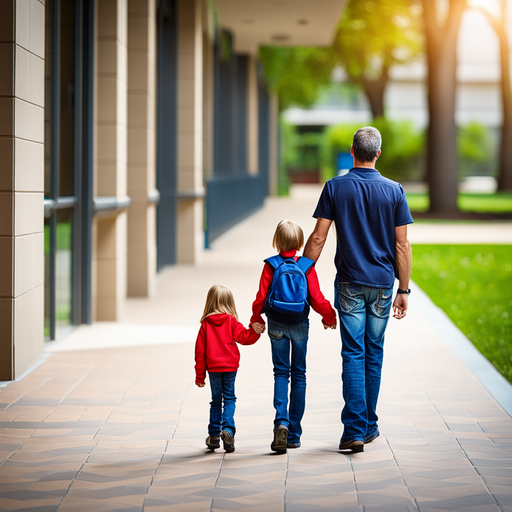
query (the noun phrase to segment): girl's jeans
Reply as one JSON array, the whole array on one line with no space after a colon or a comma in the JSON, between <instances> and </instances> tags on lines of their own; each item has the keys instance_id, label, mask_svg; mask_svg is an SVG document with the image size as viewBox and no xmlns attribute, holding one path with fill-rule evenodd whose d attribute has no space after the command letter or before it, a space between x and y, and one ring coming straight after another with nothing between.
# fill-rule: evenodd
<instances>
[{"instance_id":1,"label":"girl's jeans","mask_svg":"<svg viewBox=\"0 0 512 512\"><path fill-rule=\"evenodd\" d=\"M274 405L276 412L274 426L282 424L288 427L289 433L288 442L299 442L302 433L301 422L305 408L306 384L306 358L309 324L309 320L297 325L285 325L269 319L268 324L268 330L271 343L274 372ZM288 387L291 378L291 386L290 399L288 408Z\"/></svg>"},{"instance_id":2,"label":"girl's jeans","mask_svg":"<svg viewBox=\"0 0 512 512\"><path fill-rule=\"evenodd\" d=\"M364 440L366 436L374 433L377 429L377 419L376 408L380 388L383 353L384 336L391 309L393 288L383 289L335 281L335 306L339 314L342 343L342 375L344 406L341 417L344 428L342 440Z\"/></svg>"},{"instance_id":3,"label":"girl's jeans","mask_svg":"<svg viewBox=\"0 0 512 512\"><path fill-rule=\"evenodd\" d=\"M212 396L212 400L210 403L210 418L208 428L209 435L219 437L221 430L228 430L233 436L236 432L234 418L236 400L235 391L235 380L237 372L209 372L209 378Z\"/></svg>"}]
</instances>

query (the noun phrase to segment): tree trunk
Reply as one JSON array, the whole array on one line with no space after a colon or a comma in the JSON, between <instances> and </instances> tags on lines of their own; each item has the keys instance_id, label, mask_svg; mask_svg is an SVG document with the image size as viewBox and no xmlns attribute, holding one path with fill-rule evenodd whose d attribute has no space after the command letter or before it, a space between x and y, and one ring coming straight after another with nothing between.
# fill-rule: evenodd
<instances>
[{"instance_id":1,"label":"tree trunk","mask_svg":"<svg viewBox=\"0 0 512 512\"><path fill-rule=\"evenodd\" d=\"M427 172L430 200L430 211L434 213L452 213L457 211L458 179L458 164L456 144L455 105L457 58L457 39L460 22L465 6L465 0L451 0L449 14L444 26L439 26L436 16L435 2L431 0L423 0L427 49L428 75L428 93L429 117L427 155Z\"/></svg>"},{"instance_id":2,"label":"tree trunk","mask_svg":"<svg viewBox=\"0 0 512 512\"><path fill-rule=\"evenodd\" d=\"M498 19L486 9L482 7L477 8L487 19L489 23L498 36L500 45L501 77L502 113L503 113L501 138L499 155L498 191L512 191L512 88L510 78L510 51L508 41L506 22L507 18L506 8L507 6L507 0L502 0L501 15Z\"/></svg>"},{"instance_id":3,"label":"tree trunk","mask_svg":"<svg viewBox=\"0 0 512 512\"><path fill-rule=\"evenodd\" d=\"M371 107L373 119L384 117L384 96L385 88L388 82L389 77L387 68L383 68L382 72L378 79L374 80L369 80L363 77L362 82L363 87Z\"/></svg>"},{"instance_id":4,"label":"tree trunk","mask_svg":"<svg viewBox=\"0 0 512 512\"><path fill-rule=\"evenodd\" d=\"M512 90L510 78L510 52L506 30L505 5L504 1L502 24L501 29L498 34L500 41L501 75L501 84L503 115L500 151L500 157L498 187L498 191L512 191Z\"/></svg>"}]
</instances>

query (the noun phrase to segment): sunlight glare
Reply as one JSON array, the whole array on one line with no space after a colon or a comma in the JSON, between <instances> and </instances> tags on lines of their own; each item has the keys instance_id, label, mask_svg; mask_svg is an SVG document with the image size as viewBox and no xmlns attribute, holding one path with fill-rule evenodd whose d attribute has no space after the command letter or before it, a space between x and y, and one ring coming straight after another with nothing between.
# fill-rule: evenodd
<instances>
[{"instance_id":1,"label":"sunlight glare","mask_svg":"<svg viewBox=\"0 0 512 512\"><path fill-rule=\"evenodd\" d=\"M492 14L497 17L501 17L501 8L499 2L496 0L469 0L468 5L472 8L480 8L484 9Z\"/></svg>"}]
</instances>

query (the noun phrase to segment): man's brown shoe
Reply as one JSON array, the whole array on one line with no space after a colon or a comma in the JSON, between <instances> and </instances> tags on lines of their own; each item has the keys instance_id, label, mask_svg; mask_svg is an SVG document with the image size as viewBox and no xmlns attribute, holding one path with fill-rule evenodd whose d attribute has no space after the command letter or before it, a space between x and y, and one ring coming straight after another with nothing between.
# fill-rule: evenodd
<instances>
[{"instance_id":1,"label":"man's brown shoe","mask_svg":"<svg viewBox=\"0 0 512 512\"><path fill-rule=\"evenodd\" d=\"M224 450L229 453L231 453L235 451L234 441L234 437L229 431L223 430L225 431L221 431L221 436L223 443Z\"/></svg>"},{"instance_id":2,"label":"man's brown shoe","mask_svg":"<svg viewBox=\"0 0 512 512\"><path fill-rule=\"evenodd\" d=\"M364 451L364 442L360 440L347 440L345 441L340 441L339 448L339 450L350 450L355 453Z\"/></svg>"},{"instance_id":3,"label":"man's brown shoe","mask_svg":"<svg viewBox=\"0 0 512 512\"><path fill-rule=\"evenodd\" d=\"M208 449L213 450L220 448L220 437L214 436L209 435L206 439L205 442Z\"/></svg>"},{"instance_id":4,"label":"man's brown shoe","mask_svg":"<svg viewBox=\"0 0 512 512\"><path fill-rule=\"evenodd\" d=\"M287 453L287 448L288 428L284 425L280 424L274 428L274 438L271 444L271 450L277 453Z\"/></svg>"}]
</instances>

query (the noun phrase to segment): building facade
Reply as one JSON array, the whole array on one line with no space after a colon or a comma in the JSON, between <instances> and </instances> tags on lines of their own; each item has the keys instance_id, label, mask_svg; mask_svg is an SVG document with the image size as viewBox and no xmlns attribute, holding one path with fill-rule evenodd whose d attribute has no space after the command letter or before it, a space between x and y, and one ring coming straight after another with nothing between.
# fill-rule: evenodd
<instances>
[{"instance_id":1,"label":"building facade","mask_svg":"<svg viewBox=\"0 0 512 512\"><path fill-rule=\"evenodd\" d=\"M464 12L459 30L457 54L458 59L457 82L456 124L460 126L472 121L476 121L488 127L497 140L501 131L502 111L500 86L501 78L499 42L496 34L481 12L469 9ZM406 119L412 121L417 128L425 128L428 123L428 109L426 80L428 71L425 60L423 58L407 65L395 66L390 71L390 79L385 92L386 116L392 119ZM310 109L290 108L284 115L285 119L297 126L327 126L340 123L368 123L372 120L371 110L366 98L362 92L353 88L343 94L332 94L321 103ZM332 80L337 86L350 83L348 77L341 69L337 69ZM507 23L509 40L512 34L512 0L507 0ZM487 8L498 7L498 3L488 2Z\"/></svg>"},{"instance_id":2,"label":"building facade","mask_svg":"<svg viewBox=\"0 0 512 512\"><path fill-rule=\"evenodd\" d=\"M127 296L150 297L154 290L158 270L170 264L197 264L208 243L261 206L266 196L275 192L278 154L277 102L264 83L257 54L259 44L329 44L344 3L337 0L262 2L254 0L21 0L0 0L0 261L0 381L18 378L41 357L44 341L59 339L81 322L116 321Z\"/></svg>"}]
</instances>

